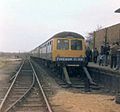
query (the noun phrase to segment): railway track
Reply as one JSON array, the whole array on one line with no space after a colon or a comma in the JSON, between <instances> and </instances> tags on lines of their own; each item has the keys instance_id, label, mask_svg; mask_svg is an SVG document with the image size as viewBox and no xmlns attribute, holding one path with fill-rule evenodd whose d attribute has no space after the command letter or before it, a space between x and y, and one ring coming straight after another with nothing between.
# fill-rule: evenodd
<instances>
[{"instance_id":1,"label":"railway track","mask_svg":"<svg viewBox=\"0 0 120 112\"><path fill-rule=\"evenodd\" d=\"M25 60L21 65L18 71L15 75L10 87L9 88L0 106L0 112L53 112L51 107L46 96L41 84L39 80L32 64L29 60Z\"/></svg>"},{"instance_id":2,"label":"railway track","mask_svg":"<svg viewBox=\"0 0 120 112\"><path fill-rule=\"evenodd\" d=\"M84 92L85 91L89 91L86 89L90 89L86 87L86 81L85 83L86 79L85 81L86 78L84 76L86 75L80 70L79 72L79 69L78 69L72 73L75 75L77 74L81 74L76 77L77 76L72 76L71 75L70 80L72 84L70 85L67 84L63 75L59 75L63 73L60 72L60 68L55 68L54 70L48 67L44 66L45 65L40 62L41 61L36 60L32 60L37 64L37 66L43 67L41 68L48 72L49 75L55 79L56 83L62 87L63 88L75 88L80 90ZM101 87L97 85L90 85L90 88L91 92L94 92L92 93L96 92L100 92L101 91Z\"/></svg>"}]
</instances>

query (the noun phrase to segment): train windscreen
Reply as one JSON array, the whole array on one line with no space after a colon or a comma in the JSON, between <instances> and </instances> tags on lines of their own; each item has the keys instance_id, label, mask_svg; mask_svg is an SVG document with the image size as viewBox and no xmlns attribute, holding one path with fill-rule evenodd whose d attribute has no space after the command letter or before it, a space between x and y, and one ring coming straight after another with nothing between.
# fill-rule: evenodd
<instances>
[{"instance_id":1,"label":"train windscreen","mask_svg":"<svg viewBox=\"0 0 120 112\"><path fill-rule=\"evenodd\" d=\"M68 50L69 48L69 40L65 39L58 39L57 42L57 49L60 50Z\"/></svg>"},{"instance_id":2,"label":"train windscreen","mask_svg":"<svg viewBox=\"0 0 120 112\"><path fill-rule=\"evenodd\" d=\"M71 40L71 50L82 50L82 41L80 40Z\"/></svg>"}]
</instances>

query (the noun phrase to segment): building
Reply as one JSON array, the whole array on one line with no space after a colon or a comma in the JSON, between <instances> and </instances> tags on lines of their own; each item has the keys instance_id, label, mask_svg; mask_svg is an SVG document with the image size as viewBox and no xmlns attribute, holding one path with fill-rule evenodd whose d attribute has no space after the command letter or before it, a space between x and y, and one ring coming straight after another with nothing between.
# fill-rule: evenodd
<instances>
[{"instance_id":1,"label":"building","mask_svg":"<svg viewBox=\"0 0 120 112\"><path fill-rule=\"evenodd\" d=\"M112 46L113 42L117 42L120 41L120 23L115 25L114 25L100 30L95 32L94 41L94 47L98 48L99 51L101 46L101 45L106 42L109 42L110 46L111 44Z\"/></svg>"}]
</instances>

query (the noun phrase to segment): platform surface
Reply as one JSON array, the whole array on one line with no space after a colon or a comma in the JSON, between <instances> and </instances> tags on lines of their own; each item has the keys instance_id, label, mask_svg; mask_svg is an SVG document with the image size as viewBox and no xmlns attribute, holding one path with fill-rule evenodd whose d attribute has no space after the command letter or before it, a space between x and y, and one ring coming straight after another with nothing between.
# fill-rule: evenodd
<instances>
[{"instance_id":1,"label":"platform surface","mask_svg":"<svg viewBox=\"0 0 120 112\"><path fill-rule=\"evenodd\" d=\"M88 66L89 68L93 68L107 72L118 75L120 75L120 70L115 70L110 68L110 65L106 66L102 66L101 64L100 67L98 63L90 62L89 61Z\"/></svg>"}]
</instances>

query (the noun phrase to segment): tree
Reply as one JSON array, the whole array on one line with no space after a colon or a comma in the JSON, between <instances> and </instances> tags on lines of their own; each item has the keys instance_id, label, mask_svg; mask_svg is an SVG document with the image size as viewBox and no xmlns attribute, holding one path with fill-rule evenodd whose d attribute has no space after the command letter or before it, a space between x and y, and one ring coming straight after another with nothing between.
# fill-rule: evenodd
<instances>
[{"instance_id":1,"label":"tree","mask_svg":"<svg viewBox=\"0 0 120 112\"><path fill-rule=\"evenodd\" d=\"M101 25L97 25L96 29L94 30L96 31L90 32L88 33L86 37L86 41L88 45L91 49L93 49L94 43L94 32L98 31L102 29L102 26Z\"/></svg>"}]
</instances>

